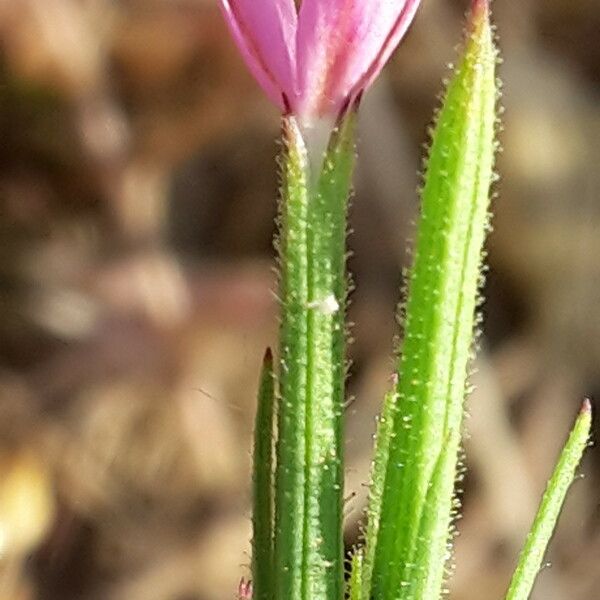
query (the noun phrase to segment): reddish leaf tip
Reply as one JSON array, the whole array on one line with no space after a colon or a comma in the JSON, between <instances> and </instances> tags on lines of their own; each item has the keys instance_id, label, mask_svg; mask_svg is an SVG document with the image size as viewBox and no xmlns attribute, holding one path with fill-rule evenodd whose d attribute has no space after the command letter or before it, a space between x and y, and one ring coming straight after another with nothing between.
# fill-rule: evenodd
<instances>
[{"instance_id":1,"label":"reddish leaf tip","mask_svg":"<svg viewBox=\"0 0 600 600\"><path fill-rule=\"evenodd\" d=\"M272 351L270 347L267 347L267 348L264 355L263 361L263 365L267 367L269 367L273 362L273 355Z\"/></svg>"},{"instance_id":2,"label":"reddish leaf tip","mask_svg":"<svg viewBox=\"0 0 600 600\"><path fill-rule=\"evenodd\" d=\"M581 414L590 414L592 411L592 407L591 402L589 398L585 398L582 404L581 410Z\"/></svg>"},{"instance_id":3,"label":"reddish leaf tip","mask_svg":"<svg viewBox=\"0 0 600 600\"><path fill-rule=\"evenodd\" d=\"M472 5L472 12L473 16L479 16L480 14L484 16L489 13L489 4L490 4L489 0L473 0Z\"/></svg>"}]
</instances>

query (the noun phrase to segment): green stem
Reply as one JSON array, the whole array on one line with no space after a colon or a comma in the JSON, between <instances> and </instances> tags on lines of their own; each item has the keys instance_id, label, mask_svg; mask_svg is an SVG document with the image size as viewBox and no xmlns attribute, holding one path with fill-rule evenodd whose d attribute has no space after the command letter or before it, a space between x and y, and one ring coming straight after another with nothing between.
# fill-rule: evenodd
<instances>
[{"instance_id":1,"label":"green stem","mask_svg":"<svg viewBox=\"0 0 600 600\"><path fill-rule=\"evenodd\" d=\"M276 480L276 520L275 524L276 598L296 600L342 599L344 594L342 525L343 513L342 418L344 398L345 358L345 309L347 289L345 266L346 212L354 159L354 112L350 111L342 120L334 132L318 174L311 173L305 141L294 119L290 116L284 120L284 140L280 251L282 312L279 380L280 384Z\"/></svg>"},{"instance_id":2,"label":"green stem","mask_svg":"<svg viewBox=\"0 0 600 600\"><path fill-rule=\"evenodd\" d=\"M306 405L307 383L308 326L307 319L308 291L308 258L306 250L308 235L308 160L302 137L295 121L290 118L283 120L282 134L280 228L279 248L281 317L278 378L279 388L277 430L275 491L274 574L275 581L274 598L278 599L302 600L303 540L305 517Z\"/></svg>"}]
</instances>

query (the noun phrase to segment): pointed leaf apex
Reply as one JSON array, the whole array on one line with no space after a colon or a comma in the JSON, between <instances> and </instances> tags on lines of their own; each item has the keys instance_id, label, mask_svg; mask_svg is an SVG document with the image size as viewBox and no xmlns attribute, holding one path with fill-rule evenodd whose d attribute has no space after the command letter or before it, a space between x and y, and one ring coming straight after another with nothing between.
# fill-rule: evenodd
<instances>
[{"instance_id":1,"label":"pointed leaf apex","mask_svg":"<svg viewBox=\"0 0 600 600\"><path fill-rule=\"evenodd\" d=\"M582 404L581 410L581 414L591 414L592 411L592 407L591 402L589 398L585 398Z\"/></svg>"},{"instance_id":2,"label":"pointed leaf apex","mask_svg":"<svg viewBox=\"0 0 600 600\"><path fill-rule=\"evenodd\" d=\"M269 368L272 366L273 362L273 355L272 351L270 347L267 347L267 348L264 355L263 362L263 367L265 368Z\"/></svg>"},{"instance_id":3,"label":"pointed leaf apex","mask_svg":"<svg viewBox=\"0 0 600 600\"><path fill-rule=\"evenodd\" d=\"M470 16L468 20L469 24L467 30L472 36L477 37L480 35L485 35L484 32L488 31L490 27L490 0L472 0Z\"/></svg>"},{"instance_id":4,"label":"pointed leaf apex","mask_svg":"<svg viewBox=\"0 0 600 600\"><path fill-rule=\"evenodd\" d=\"M486 17L489 13L489 4L490 4L489 0L473 0L472 3L471 14L472 12L472 18L476 18L480 16Z\"/></svg>"}]
</instances>

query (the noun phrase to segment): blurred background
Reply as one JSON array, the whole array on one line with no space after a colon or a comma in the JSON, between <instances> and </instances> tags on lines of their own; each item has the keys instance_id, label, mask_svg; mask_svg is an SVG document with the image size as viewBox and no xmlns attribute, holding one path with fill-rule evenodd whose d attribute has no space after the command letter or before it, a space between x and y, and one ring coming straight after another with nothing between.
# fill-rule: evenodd
<instances>
[{"instance_id":1,"label":"blurred background","mask_svg":"<svg viewBox=\"0 0 600 600\"><path fill-rule=\"evenodd\" d=\"M248 75L224 27L215 0L0 0L0 600L232 600L241 575L248 576L250 440L258 372L265 347L276 340L272 239L277 183L274 167L279 118ZM600 174L600 4L595 0L495 0L494 8L504 60L499 70L504 83L502 147L482 318L484 323L465 438L467 472L450 598L457 600L501 599L542 489L583 398L600 392ZM352 214L351 267L357 288L352 297L353 363L349 392L355 400L347 411L348 546L355 542L364 499L374 420L393 368L394 315L417 207L418 175L433 111L460 36L466 1L426 0L401 49L363 103L359 160ZM591 449L570 495L534 597L539 600L592 600L600 598L599 453Z\"/></svg>"}]
</instances>

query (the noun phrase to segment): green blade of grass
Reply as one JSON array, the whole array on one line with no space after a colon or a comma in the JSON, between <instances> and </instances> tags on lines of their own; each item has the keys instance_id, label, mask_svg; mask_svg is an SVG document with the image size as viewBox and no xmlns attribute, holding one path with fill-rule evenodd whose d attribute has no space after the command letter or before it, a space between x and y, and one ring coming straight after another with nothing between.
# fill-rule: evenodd
<instances>
[{"instance_id":1,"label":"green blade of grass","mask_svg":"<svg viewBox=\"0 0 600 600\"><path fill-rule=\"evenodd\" d=\"M348 584L348 591L347 596L348 600L361 600L362 598L363 583L362 578L364 570L363 565L363 554L362 549L359 548L355 550L352 556L350 576Z\"/></svg>"},{"instance_id":2,"label":"green blade of grass","mask_svg":"<svg viewBox=\"0 0 600 600\"><path fill-rule=\"evenodd\" d=\"M371 585L379 524L381 505L389 452L390 441L393 430L393 414L396 394L393 390L387 394L384 401L383 411L378 420L375 441L374 456L371 471L367 512L367 525L364 537L364 548L362 561L361 590L361 600L371 600Z\"/></svg>"},{"instance_id":3,"label":"green blade of grass","mask_svg":"<svg viewBox=\"0 0 600 600\"><path fill-rule=\"evenodd\" d=\"M422 197L421 212L413 263L409 278L404 337L393 418L372 577L372 597L378 600L435 600L441 594L452 512L452 483L455 478L469 360L472 349L475 312L481 275L482 248L488 224L489 190L492 179L496 115L495 108L497 91L495 77L496 54L489 18L488 2L475 0L464 54L449 85L433 136Z\"/></svg>"},{"instance_id":4,"label":"green blade of grass","mask_svg":"<svg viewBox=\"0 0 600 600\"><path fill-rule=\"evenodd\" d=\"M253 529L252 552L252 565L253 599L258 600L272 600L274 571L273 556L273 498L274 448L275 388L272 353L269 348L265 354L260 378L254 436L253 467L253 506L252 521Z\"/></svg>"},{"instance_id":5,"label":"green blade of grass","mask_svg":"<svg viewBox=\"0 0 600 600\"><path fill-rule=\"evenodd\" d=\"M453 491L455 480L457 453L460 436L453 432L449 432L444 443L432 474L430 485L425 501L426 508L422 511L419 527L418 540L424 540L418 549L418 560L415 564L413 575L406 589L406 597L422 599L430 599L439 597L443 582L445 571L444 566L448 560L450 550L449 543L448 515L450 515L454 504ZM439 517L444 514L444 518Z\"/></svg>"},{"instance_id":6,"label":"green blade of grass","mask_svg":"<svg viewBox=\"0 0 600 600\"><path fill-rule=\"evenodd\" d=\"M506 600L527 600L531 593L536 578L540 570L547 547L555 527L568 490L575 477L575 472L580 462L589 438L592 414L590 402L586 400L576 421L573 429L561 453L556 467L548 484L519 560L506 596Z\"/></svg>"}]
</instances>

